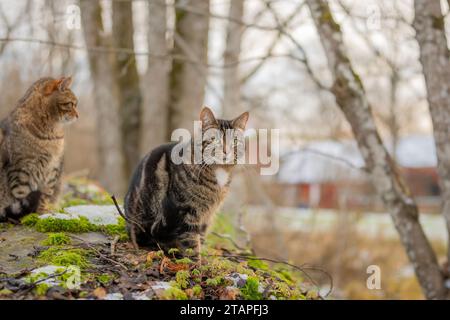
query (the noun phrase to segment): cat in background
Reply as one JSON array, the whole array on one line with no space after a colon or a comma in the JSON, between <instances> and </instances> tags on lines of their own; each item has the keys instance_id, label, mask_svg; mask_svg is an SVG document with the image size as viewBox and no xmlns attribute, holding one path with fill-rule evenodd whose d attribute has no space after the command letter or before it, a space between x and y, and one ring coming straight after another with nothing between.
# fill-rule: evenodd
<instances>
[{"instance_id":1,"label":"cat in background","mask_svg":"<svg viewBox=\"0 0 450 320\"><path fill-rule=\"evenodd\" d=\"M72 77L64 77L57 79L48 77L40 79L33 84L19 101L16 107L0 124L0 221L5 221L9 218L17 219L31 212L44 213L48 206L56 201L60 191L64 148L64 126L78 119L77 98L70 89Z\"/></svg>"},{"instance_id":2,"label":"cat in background","mask_svg":"<svg viewBox=\"0 0 450 320\"><path fill-rule=\"evenodd\" d=\"M138 166L132 178L128 193L125 199L125 215L127 216L128 230L132 238L138 245L155 248L160 247L165 250L172 248L178 248L182 250L192 249L198 259L205 235L215 213L221 205L228 191L232 171L237 163L237 158L230 164L210 163L206 162L190 164L185 163L177 164L171 161L171 153L176 144L172 143L159 146L144 157ZM213 147L225 150L227 130L232 129L243 133L249 116L247 112L232 120L226 120L216 119L211 110L205 106L200 113L203 134L212 129L218 133L202 141L202 159L206 159L205 151ZM237 147L237 141L233 138L232 142L233 152Z\"/></svg>"}]
</instances>

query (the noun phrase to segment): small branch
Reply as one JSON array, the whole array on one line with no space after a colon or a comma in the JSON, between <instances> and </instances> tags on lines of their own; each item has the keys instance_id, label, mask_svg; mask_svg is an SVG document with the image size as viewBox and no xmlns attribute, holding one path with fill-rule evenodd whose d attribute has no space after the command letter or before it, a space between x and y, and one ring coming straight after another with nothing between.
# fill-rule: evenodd
<instances>
[{"instance_id":1,"label":"small branch","mask_svg":"<svg viewBox=\"0 0 450 320\"><path fill-rule=\"evenodd\" d=\"M295 269L299 271L306 276L307 279L314 285L319 288L320 287L316 282L305 270L309 270L318 271L325 275L328 279L330 284L330 288L324 296L324 297L328 297L331 293L333 289L333 279L331 275L324 269L320 267L309 266L307 265L298 266L285 261L268 258L259 257L255 256L243 255L228 254L226 255L209 255L207 256L216 257L233 258L251 260L260 260L275 263L283 264Z\"/></svg>"},{"instance_id":2,"label":"small branch","mask_svg":"<svg viewBox=\"0 0 450 320\"><path fill-rule=\"evenodd\" d=\"M85 245L90 249L94 251L98 254L99 257L103 259L121 267L125 270L129 270L125 265L115 260L110 258L105 255L99 250L95 247L83 239L74 235L70 235L70 237L82 242Z\"/></svg>"},{"instance_id":3,"label":"small branch","mask_svg":"<svg viewBox=\"0 0 450 320\"><path fill-rule=\"evenodd\" d=\"M137 243L135 230L135 226L138 226L144 233L146 232L144 228L137 222L132 220L132 219L125 216L120 208L116 199L114 195L112 195L111 198L113 201L120 216L125 219L125 221L129 222L130 226L130 236L133 246L137 252L139 249L139 247Z\"/></svg>"},{"instance_id":4,"label":"small branch","mask_svg":"<svg viewBox=\"0 0 450 320\"><path fill-rule=\"evenodd\" d=\"M233 246L238 249L242 251L246 251L247 249L237 244L237 243L230 235L224 234L220 234L216 232L211 232L211 234L217 237L227 240L232 243Z\"/></svg>"},{"instance_id":5,"label":"small branch","mask_svg":"<svg viewBox=\"0 0 450 320\"><path fill-rule=\"evenodd\" d=\"M139 227L141 231L145 233L146 231L141 224L140 224L135 220L129 217L125 216L120 207L118 204L117 200L113 194L111 197L117 210L120 216L126 221L130 223Z\"/></svg>"},{"instance_id":6,"label":"small branch","mask_svg":"<svg viewBox=\"0 0 450 320\"><path fill-rule=\"evenodd\" d=\"M116 236L115 236L111 243L111 256L114 256L115 254L116 246L120 238L118 235Z\"/></svg>"},{"instance_id":7,"label":"small branch","mask_svg":"<svg viewBox=\"0 0 450 320\"><path fill-rule=\"evenodd\" d=\"M22 294L22 295L27 293L33 289L39 284L48 280L54 278L64 275L67 271L67 269L62 272L52 274L42 279L36 281L28 285L20 294Z\"/></svg>"}]
</instances>

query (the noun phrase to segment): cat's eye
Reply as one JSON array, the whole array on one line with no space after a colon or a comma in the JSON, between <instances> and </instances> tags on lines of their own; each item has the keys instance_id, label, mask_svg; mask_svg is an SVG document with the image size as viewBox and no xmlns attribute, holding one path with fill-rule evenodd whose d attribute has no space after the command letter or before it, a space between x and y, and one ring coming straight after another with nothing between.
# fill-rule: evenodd
<instances>
[{"instance_id":1,"label":"cat's eye","mask_svg":"<svg viewBox=\"0 0 450 320\"><path fill-rule=\"evenodd\" d=\"M74 103L70 102L66 102L68 103L62 103L61 105L63 109L69 110L73 108L74 107L75 107Z\"/></svg>"}]
</instances>

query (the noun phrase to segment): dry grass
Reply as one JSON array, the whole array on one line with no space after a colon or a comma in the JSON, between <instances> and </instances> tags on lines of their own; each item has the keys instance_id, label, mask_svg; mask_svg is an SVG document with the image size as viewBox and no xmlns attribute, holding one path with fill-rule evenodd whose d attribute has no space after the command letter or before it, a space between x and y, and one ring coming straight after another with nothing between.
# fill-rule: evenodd
<instances>
[{"instance_id":1,"label":"dry grass","mask_svg":"<svg viewBox=\"0 0 450 320\"><path fill-rule=\"evenodd\" d=\"M333 277L334 287L332 298L341 299L423 299L423 295L416 279L412 268L409 264L405 253L399 241L395 239L377 238L368 238L354 232L350 221L347 225L337 224L334 230L326 233L322 232L314 232L288 231L269 229L252 232L252 244L259 256L286 258L298 265L305 264L320 266L327 270ZM366 283L368 277L367 268L371 265L378 265L381 270L381 290L368 290ZM433 245L440 258L445 256L445 249L443 245L435 243ZM317 275L320 282L324 283L325 279Z\"/></svg>"}]
</instances>

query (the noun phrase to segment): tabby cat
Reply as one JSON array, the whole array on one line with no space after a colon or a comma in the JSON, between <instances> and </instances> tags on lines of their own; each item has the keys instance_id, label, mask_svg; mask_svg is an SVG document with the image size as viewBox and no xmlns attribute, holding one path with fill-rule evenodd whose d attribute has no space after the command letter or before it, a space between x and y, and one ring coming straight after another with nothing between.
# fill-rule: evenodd
<instances>
[{"instance_id":1,"label":"tabby cat","mask_svg":"<svg viewBox=\"0 0 450 320\"><path fill-rule=\"evenodd\" d=\"M63 164L64 136L63 126L74 121L78 118L77 105L77 98L69 88L72 82L72 77L63 77L59 79L43 78L35 82L19 101L16 107L7 118L0 122L0 194L0 221L4 221L9 218L15 219L32 212L44 212L49 204L55 202L60 190L60 182Z\"/></svg>"},{"instance_id":2,"label":"tabby cat","mask_svg":"<svg viewBox=\"0 0 450 320\"><path fill-rule=\"evenodd\" d=\"M136 169L125 199L125 214L127 218L128 230L133 240L139 245L147 247L165 249L178 248L182 253L191 248L195 258L199 258L199 254L207 229L211 222L213 216L222 203L227 193L230 182L232 170L237 163L237 151L232 162L225 164L209 161L205 155L206 150L212 146L223 149L225 157L227 157L226 145L230 146L227 136L227 129L232 129L243 134L249 116L247 112L232 120L226 120L216 119L211 110L206 107L200 113L203 134L215 130L218 134L202 139L202 162L197 164L184 162L177 164L171 160L172 151L177 144L173 143L159 146L144 157ZM236 152L237 140L233 139L231 145ZM188 155L193 157L194 148L191 148L192 155ZM191 138L190 145L195 144Z\"/></svg>"}]
</instances>

